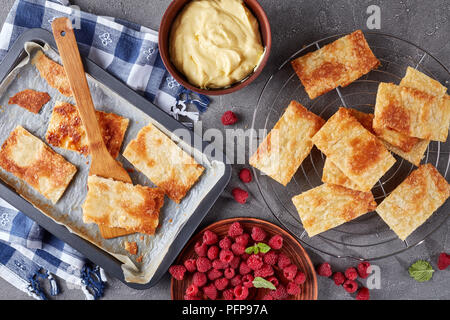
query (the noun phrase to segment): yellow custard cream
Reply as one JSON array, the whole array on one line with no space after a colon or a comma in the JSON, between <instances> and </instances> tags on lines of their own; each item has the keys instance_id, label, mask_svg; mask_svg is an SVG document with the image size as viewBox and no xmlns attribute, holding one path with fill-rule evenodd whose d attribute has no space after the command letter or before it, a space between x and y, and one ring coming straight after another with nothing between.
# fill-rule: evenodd
<instances>
[{"instance_id":1,"label":"yellow custard cream","mask_svg":"<svg viewBox=\"0 0 450 320\"><path fill-rule=\"evenodd\" d=\"M264 49L261 43L258 22L241 0L196 0L188 3L177 17L172 27L170 38L170 56L173 63L178 70L183 73L191 84L201 88L224 88L247 77L257 66L263 55Z\"/></svg>"}]
</instances>

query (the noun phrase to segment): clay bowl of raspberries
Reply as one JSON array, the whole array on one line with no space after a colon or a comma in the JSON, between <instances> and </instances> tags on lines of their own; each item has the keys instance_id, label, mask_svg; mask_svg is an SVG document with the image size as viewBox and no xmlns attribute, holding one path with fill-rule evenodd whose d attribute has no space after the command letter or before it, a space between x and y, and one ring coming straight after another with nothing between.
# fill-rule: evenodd
<instances>
[{"instance_id":1,"label":"clay bowl of raspberries","mask_svg":"<svg viewBox=\"0 0 450 320\"><path fill-rule=\"evenodd\" d=\"M250 218L232 218L217 222L209 226L191 238L173 265L169 268L169 272L172 276L171 287L171 295L173 300L316 300L318 292L316 274L311 261L306 252L296 239L278 226L263 220Z\"/></svg>"}]
</instances>

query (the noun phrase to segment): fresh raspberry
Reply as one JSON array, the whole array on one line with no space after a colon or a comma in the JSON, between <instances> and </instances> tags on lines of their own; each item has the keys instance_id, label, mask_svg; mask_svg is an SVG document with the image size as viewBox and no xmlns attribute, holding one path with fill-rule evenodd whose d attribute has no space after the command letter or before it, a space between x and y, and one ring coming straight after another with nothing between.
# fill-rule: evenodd
<instances>
[{"instance_id":1,"label":"fresh raspberry","mask_svg":"<svg viewBox=\"0 0 450 320\"><path fill-rule=\"evenodd\" d=\"M223 299L226 300L233 300L234 298L234 296L233 289L228 289L224 291L223 290L222 296L223 294Z\"/></svg>"},{"instance_id":2,"label":"fresh raspberry","mask_svg":"<svg viewBox=\"0 0 450 320\"><path fill-rule=\"evenodd\" d=\"M267 295L263 296L262 300L274 300L274 298L269 294L265 294Z\"/></svg>"},{"instance_id":3,"label":"fresh raspberry","mask_svg":"<svg viewBox=\"0 0 450 320\"><path fill-rule=\"evenodd\" d=\"M450 264L450 255L446 253L442 253L439 255L438 262L438 266L439 270L445 270Z\"/></svg>"},{"instance_id":4,"label":"fresh raspberry","mask_svg":"<svg viewBox=\"0 0 450 320\"><path fill-rule=\"evenodd\" d=\"M361 288L360 288L356 296L356 300L369 300L370 298L370 293L368 289L369 288L363 287Z\"/></svg>"},{"instance_id":5,"label":"fresh raspberry","mask_svg":"<svg viewBox=\"0 0 450 320\"><path fill-rule=\"evenodd\" d=\"M274 299L278 300L282 300L287 298L288 296L288 294L285 287L281 284L274 290L270 291L270 293Z\"/></svg>"},{"instance_id":6,"label":"fresh raspberry","mask_svg":"<svg viewBox=\"0 0 450 320\"><path fill-rule=\"evenodd\" d=\"M208 271L208 279L212 281L213 281L221 277L222 277L223 273L223 272L217 269L212 269Z\"/></svg>"},{"instance_id":7,"label":"fresh raspberry","mask_svg":"<svg viewBox=\"0 0 450 320\"><path fill-rule=\"evenodd\" d=\"M217 290L213 283L212 283L203 288L203 292L208 298L212 300L216 300L217 298Z\"/></svg>"},{"instance_id":8,"label":"fresh raspberry","mask_svg":"<svg viewBox=\"0 0 450 320\"><path fill-rule=\"evenodd\" d=\"M229 227L228 231L228 235L233 238L235 238L238 236L242 235L244 231L242 227L239 222L235 222Z\"/></svg>"},{"instance_id":9,"label":"fresh raspberry","mask_svg":"<svg viewBox=\"0 0 450 320\"><path fill-rule=\"evenodd\" d=\"M277 250L281 249L283 245L283 239L281 235L275 235L271 237L268 243L268 244L272 249Z\"/></svg>"},{"instance_id":10,"label":"fresh raspberry","mask_svg":"<svg viewBox=\"0 0 450 320\"><path fill-rule=\"evenodd\" d=\"M242 285L245 287L249 288L253 287L253 282L254 278L253 275L249 274L242 276Z\"/></svg>"},{"instance_id":11,"label":"fresh raspberry","mask_svg":"<svg viewBox=\"0 0 450 320\"><path fill-rule=\"evenodd\" d=\"M231 261L229 264L229 267L235 269L237 269L239 266L241 259L237 256L235 256Z\"/></svg>"},{"instance_id":12,"label":"fresh raspberry","mask_svg":"<svg viewBox=\"0 0 450 320\"><path fill-rule=\"evenodd\" d=\"M230 282L231 284L231 286L235 287L242 284L242 277L241 275L237 275L233 277Z\"/></svg>"},{"instance_id":13,"label":"fresh raspberry","mask_svg":"<svg viewBox=\"0 0 450 320\"><path fill-rule=\"evenodd\" d=\"M197 287L201 287L205 285L207 282L207 277L205 273L197 272L193 274L193 284L197 286Z\"/></svg>"},{"instance_id":14,"label":"fresh raspberry","mask_svg":"<svg viewBox=\"0 0 450 320\"><path fill-rule=\"evenodd\" d=\"M370 266L370 264L371 263L363 261L365 262L360 262L357 267L357 270L360 277L364 279L368 277L368 269Z\"/></svg>"},{"instance_id":15,"label":"fresh raspberry","mask_svg":"<svg viewBox=\"0 0 450 320\"><path fill-rule=\"evenodd\" d=\"M215 244L218 240L218 235L213 232L209 230L206 230L203 235L203 242L209 245Z\"/></svg>"},{"instance_id":16,"label":"fresh raspberry","mask_svg":"<svg viewBox=\"0 0 450 320\"><path fill-rule=\"evenodd\" d=\"M272 277L267 278L267 281L271 282L276 288L279 284L279 280L274 276L270 276Z\"/></svg>"},{"instance_id":17,"label":"fresh raspberry","mask_svg":"<svg viewBox=\"0 0 450 320\"><path fill-rule=\"evenodd\" d=\"M254 254L252 254L247 260L247 264L249 268L253 270L257 270L261 268L263 265L264 264L262 259L261 256Z\"/></svg>"},{"instance_id":18,"label":"fresh raspberry","mask_svg":"<svg viewBox=\"0 0 450 320\"><path fill-rule=\"evenodd\" d=\"M198 271L201 272L206 272L211 269L212 265L210 260L206 257L198 257L196 261L196 266Z\"/></svg>"},{"instance_id":19,"label":"fresh raspberry","mask_svg":"<svg viewBox=\"0 0 450 320\"><path fill-rule=\"evenodd\" d=\"M224 237L221 241L220 239L219 246L222 249L230 249L232 244L232 243L231 239L228 236Z\"/></svg>"},{"instance_id":20,"label":"fresh raspberry","mask_svg":"<svg viewBox=\"0 0 450 320\"><path fill-rule=\"evenodd\" d=\"M278 259L278 255L274 250L273 252L272 250L263 255L263 260L264 262L269 265L275 265L277 263Z\"/></svg>"},{"instance_id":21,"label":"fresh raspberry","mask_svg":"<svg viewBox=\"0 0 450 320\"><path fill-rule=\"evenodd\" d=\"M194 251L199 257L203 257L207 255L208 246L204 243L200 241L199 241L195 243Z\"/></svg>"},{"instance_id":22,"label":"fresh raspberry","mask_svg":"<svg viewBox=\"0 0 450 320\"><path fill-rule=\"evenodd\" d=\"M198 296L196 296L184 295L184 300L203 300Z\"/></svg>"},{"instance_id":23,"label":"fresh raspberry","mask_svg":"<svg viewBox=\"0 0 450 320\"><path fill-rule=\"evenodd\" d=\"M223 278L216 279L214 282L214 284L217 290L222 291L227 287L229 283L229 279L222 277Z\"/></svg>"},{"instance_id":24,"label":"fresh raspberry","mask_svg":"<svg viewBox=\"0 0 450 320\"><path fill-rule=\"evenodd\" d=\"M346 280L343 284L344 289L348 292L350 293L354 293L358 288L358 284L353 280Z\"/></svg>"},{"instance_id":25,"label":"fresh raspberry","mask_svg":"<svg viewBox=\"0 0 450 320\"><path fill-rule=\"evenodd\" d=\"M219 253L219 247L215 246L210 246L207 252L207 256L211 261L215 260L218 257Z\"/></svg>"},{"instance_id":26,"label":"fresh raspberry","mask_svg":"<svg viewBox=\"0 0 450 320\"><path fill-rule=\"evenodd\" d=\"M239 268L239 272L241 275L245 275L251 272L252 270L248 265L246 261L242 261L240 264Z\"/></svg>"},{"instance_id":27,"label":"fresh raspberry","mask_svg":"<svg viewBox=\"0 0 450 320\"><path fill-rule=\"evenodd\" d=\"M329 263L323 263L319 265L317 269L317 273L321 276L330 277L332 275L332 271L331 267Z\"/></svg>"},{"instance_id":28,"label":"fresh raspberry","mask_svg":"<svg viewBox=\"0 0 450 320\"><path fill-rule=\"evenodd\" d=\"M224 270L224 277L228 279L232 279L235 275L235 270L232 268L228 268Z\"/></svg>"},{"instance_id":29,"label":"fresh raspberry","mask_svg":"<svg viewBox=\"0 0 450 320\"><path fill-rule=\"evenodd\" d=\"M245 247L247 246L250 238L250 235L246 233L243 233L243 234L237 237L236 237L235 241L236 243L241 245Z\"/></svg>"},{"instance_id":30,"label":"fresh raspberry","mask_svg":"<svg viewBox=\"0 0 450 320\"><path fill-rule=\"evenodd\" d=\"M291 261L289 257L283 253L280 253L278 257L278 264L277 264L279 268L283 269L291 264Z\"/></svg>"},{"instance_id":31,"label":"fresh raspberry","mask_svg":"<svg viewBox=\"0 0 450 320\"><path fill-rule=\"evenodd\" d=\"M229 250L221 250L219 254L219 258L222 262L229 263L233 260L234 256L233 252Z\"/></svg>"},{"instance_id":32,"label":"fresh raspberry","mask_svg":"<svg viewBox=\"0 0 450 320\"><path fill-rule=\"evenodd\" d=\"M297 266L293 264L291 264L283 269L283 274L286 279L290 281L294 280L295 277L297 273Z\"/></svg>"},{"instance_id":33,"label":"fresh raspberry","mask_svg":"<svg viewBox=\"0 0 450 320\"><path fill-rule=\"evenodd\" d=\"M293 282L289 282L286 288L287 288L287 293L290 295L295 295L299 294L301 290L299 285Z\"/></svg>"},{"instance_id":34,"label":"fresh raspberry","mask_svg":"<svg viewBox=\"0 0 450 320\"><path fill-rule=\"evenodd\" d=\"M239 256L246 252L245 251L246 247L242 245L237 243L233 243L231 247L231 249L234 254L234 255Z\"/></svg>"},{"instance_id":35,"label":"fresh raspberry","mask_svg":"<svg viewBox=\"0 0 450 320\"><path fill-rule=\"evenodd\" d=\"M227 111L222 115L221 120L222 124L225 125L231 125L236 123L238 119L236 115L231 111Z\"/></svg>"},{"instance_id":36,"label":"fresh raspberry","mask_svg":"<svg viewBox=\"0 0 450 320\"><path fill-rule=\"evenodd\" d=\"M232 190L232 194L235 200L240 203L243 204L245 204L247 200L249 195L248 192L240 188L235 188Z\"/></svg>"},{"instance_id":37,"label":"fresh raspberry","mask_svg":"<svg viewBox=\"0 0 450 320\"><path fill-rule=\"evenodd\" d=\"M252 175L250 170L246 168L244 168L240 170L239 176L240 180L244 183L248 183L252 181Z\"/></svg>"},{"instance_id":38,"label":"fresh raspberry","mask_svg":"<svg viewBox=\"0 0 450 320\"><path fill-rule=\"evenodd\" d=\"M303 272L299 271L298 271L296 276L295 277L293 281L297 284L300 285L304 283L305 283L306 279L306 275Z\"/></svg>"},{"instance_id":39,"label":"fresh raspberry","mask_svg":"<svg viewBox=\"0 0 450 320\"><path fill-rule=\"evenodd\" d=\"M172 276L174 278L177 280L183 280L185 275L186 269L183 265L174 265L169 268L169 272Z\"/></svg>"},{"instance_id":40,"label":"fresh raspberry","mask_svg":"<svg viewBox=\"0 0 450 320\"><path fill-rule=\"evenodd\" d=\"M219 259L215 259L212 263L212 267L215 269L224 269L228 267L228 263L224 262Z\"/></svg>"},{"instance_id":41,"label":"fresh raspberry","mask_svg":"<svg viewBox=\"0 0 450 320\"><path fill-rule=\"evenodd\" d=\"M235 300L244 300L248 297L249 291L247 287L241 286L236 286L233 291L235 298Z\"/></svg>"},{"instance_id":42,"label":"fresh raspberry","mask_svg":"<svg viewBox=\"0 0 450 320\"><path fill-rule=\"evenodd\" d=\"M196 259L191 258L184 261L184 265L187 271L192 273L196 271Z\"/></svg>"},{"instance_id":43,"label":"fresh raspberry","mask_svg":"<svg viewBox=\"0 0 450 320\"><path fill-rule=\"evenodd\" d=\"M195 296L197 295L199 291L198 287L194 284L191 284L186 290L185 294L191 296Z\"/></svg>"},{"instance_id":44,"label":"fresh raspberry","mask_svg":"<svg viewBox=\"0 0 450 320\"><path fill-rule=\"evenodd\" d=\"M345 272L345 277L350 280L356 280L358 276L357 270L353 267L349 267Z\"/></svg>"},{"instance_id":45,"label":"fresh raspberry","mask_svg":"<svg viewBox=\"0 0 450 320\"><path fill-rule=\"evenodd\" d=\"M274 272L273 268L269 265L268 264L264 264L260 269L255 271L254 273L255 277L260 277L265 278L273 275L274 273Z\"/></svg>"},{"instance_id":46,"label":"fresh raspberry","mask_svg":"<svg viewBox=\"0 0 450 320\"><path fill-rule=\"evenodd\" d=\"M342 285L345 281L346 279L343 273L341 272L337 272L333 274L333 279L335 284L338 286Z\"/></svg>"},{"instance_id":47,"label":"fresh raspberry","mask_svg":"<svg viewBox=\"0 0 450 320\"><path fill-rule=\"evenodd\" d=\"M265 239L266 235L266 232L262 229L259 227L253 227L252 230L251 236L253 240L257 242L261 242Z\"/></svg>"}]
</instances>

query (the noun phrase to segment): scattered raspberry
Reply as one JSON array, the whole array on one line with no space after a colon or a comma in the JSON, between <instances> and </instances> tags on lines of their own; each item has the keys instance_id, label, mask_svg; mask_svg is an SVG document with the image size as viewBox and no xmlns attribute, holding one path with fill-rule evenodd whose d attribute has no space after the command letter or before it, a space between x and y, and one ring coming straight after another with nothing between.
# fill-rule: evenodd
<instances>
[{"instance_id":1,"label":"scattered raspberry","mask_svg":"<svg viewBox=\"0 0 450 320\"><path fill-rule=\"evenodd\" d=\"M207 252L208 248L206 244L200 241L197 241L194 248L195 253L200 257L203 257L207 255Z\"/></svg>"},{"instance_id":2,"label":"scattered raspberry","mask_svg":"<svg viewBox=\"0 0 450 320\"><path fill-rule=\"evenodd\" d=\"M360 262L357 267L357 270L360 277L364 279L368 277L368 268L370 267L370 263L368 262Z\"/></svg>"},{"instance_id":3,"label":"scattered raspberry","mask_svg":"<svg viewBox=\"0 0 450 320\"><path fill-rule=\"evenodd\" d=\"M235 241L236 243L241 245L245 247L248 245L248 240L249 242L250 235L246 233L245 233L241 235L237 237L236 237Z\"/></svg>"},{"instance_id":4,"label":"scattered raspberry","mask_svg":"<svg viewBox=\"0 0 450 320\"><path fill-rule=\"evenodd\" d=\"M230 249L232 244L232 242L230 238L228 237L224 237L219 243L219 247L222 249Z\"/></svg>"},{"instance_id":5,"label":"scattered raspberry","mask_svg":"<svg viewBox=\"0 0 450 320\"><path fill-rule=\"evenodd\" d=\"M228 289L224 291L223 292L223 299L226 300L233 300L234 298L234 296L233 289Z\"/></svg>"},{"instance_id":6,"label":"scattered raspberry","mask_svg":"<svg viewBox=\"0 0 450 320\"><path fill-rule=\"evenodd\" d=\"M355 268L351 267L349 267L345 272L345 277L350 280L356 280L358 276L357 270Z\"/></svg>"},{"instance_id":7,"label":"scattered raspberry","mask_svg":"<svg viewBox=\"0 0 450 320\"><path fill-rule=\"evenodd\" d=\"M217 290L222 291L227 287L229 283L229 279L222 277L223 278L216 279L214 282L214 284Z\"/></svg>"},{"instance_id":8,"label":"scattered raspberry","mask_svg":"<svg viewBox=\"0 0 450 320\"><path fill-rule=\"evenodd\" d=\"M295 277L297 273L297 266L293 264L291 264L283 269L283 274L286 279L291 281L294 280Z\"/></svg>"},{"instance_id":9,"label":"scattered raspberry","mask_svg":"<svg viewBox=\"0 0 450 320\"><path fill-rule=\"evenodd\" d=\"M278 267L282 269L283 269L291 264L291 261L289 257L282 253L280 253L278 257Z\"/></svg>"},{"instance_id":10,"label":"scattered raspberry","mask_svg":"<svg viewBox=\"0 0 450 320\"><path fill-rule=\"evenodd\" d=\"M242 261L239 267L239 272L241 275L245 275L251 272L253 270L248 266L247 262L243 261Z\"/></svg>"},{"instance_id":11,"label":"scattered raspberry","mask_svg":"<svg viewBox=\"0 0 450 320\"><path fill-rule=\"evenodd\" d=\"M197 286L197 287L201 287L205 285L207 282L207 277L205 273L197 272L193 274L193 284Z\"/></svg>"},{"instance_id":12,"label":"scattered raspberry","mask_svg":"<svg viewBox=\"0 0 450 320\"><path fill-rule=\"evenodd\" d=\"M450 255L446 253L442 253L439 255L438 262L438 266L439 270L445 270L450 264Z\"/></svg>"},{"instance_id":13,"label":"scattered raspberry","mask_svg":"<svg viewBox=\"0 0 450 320\"><path fill-rule=\"evenodd\" d=\"M229 250L221 250L219 254L219 258L222 262L229 263L233 260L234 256L233 252Z\"/></svg>"},{"instance_id":14,"label":"scattered raspberry","mask_svg":"<svg viewBox=\"0 0 450 320\"><path fill-rule=\"evenodd\" d=\"M330 277L332 275L332 271L331 267L329 263L323 263L319 265L317 269L317 273L321 276Z\"/></svg>"},{"instance_id":15,"label":"scattered raspberry","mask_svg":"<svg viewBox=\"0 0 450 320\"><path fill-rule=\"evenodd\" d=\"M269 265L268 264L264 264L260 269L255 271L254 273L255 277L260 277L265 278L273 275L274 273L274 272L273 268Z\"/></svg>"},{"instance_id":16,"label":"scattered raspberry","mask_svg":"<svg viewBox=\"0 0 450 320\"><path fill-rule=\"evenodd\" d=\"M306 276L303 272L299 271L298 270L297 274L294 279L294 283L298 284L299 285L303 284L306 280Z\"/></svg>"},{"instance_id":17,"label":"scattered raspberry","mask_svg":"<svg viewBox=\"0 0 450 320\"><path fill-rule=\"evenodd\" d=\"M283 244L283 239L281 235L275 235L269 240L268 245L273 249L278 250L282 248Z\"/></svg>"},{"instance_id":18,"label":"scattered raspberry","mask_svg":"<svg viewBox=\"0 0 450 320\"><path fill-rule=\"evenodd\" d=\"M358 288L358 284L353 280L346 280L343 285L344 289L348 292L350 293L354 293Z\"/></svg>"},{"instance_id":19,"label":"scattered raspberry","mask_svg":"<svg viewBox=\"0 0 450 320\"><path fill-rule=\"evenodd\" d=\"M356 296L356 300L369 300L370 298L370 293L368 289L369 288L363 287L361 288L360 288Z\"/></svg>"},{"instance_id":20,"label":"scattered raspberry","mask_svg":"<svg viewBox=\"0 0 450 320\"><path fill-rule=\"evenodd\" d=\"M337 272L333 274L333 279L335 284L338 286L342 285L345 281L346 279L343 273L341 272Z\"/></svg>"},{"instance_id":21,"label":"scattered raspberry","mask_svg":"<svg viewBox=\"0 0 450 320\"><path fill-rule=\"evenodd\" d=\"M217 269L210 269L212 270L208 271L208 279L212 281L213 281L221 277L222 277L223 273L223 272Z\"/></svg>"},{"instance_id":22,"label":"scattered raspberry","mask_svg":"<svg viewBox=\"0 0 450 320\"><path fill-rule=\"evenodd\" d=\"M239 176L240 180L244 183L248 183L252 181L252 175L250 170L246 168L240 170Z\"/></svg>"},{"instance_id":23,"label":"scattered raspberry","mask_svg":"<svg viewBox=\"0 0 450 320\"><path fill-rule=\"evenodd\" d=\"M235 256L231 261L229 264L230 268L237 269L239 266L241 259L237 256Z\"/></svg>"},{"instance_id":24,"label":"scattered raspberry","mask_svg":"<svg viewBox=\"0 0 450 320\"><path fill-rule=\"evenodd\" d=\"M249 288L253 287L253 282L254 278L253 275L249 274L242 276L242 285L245 287Z\"/></svg>"},{"instance_id":25,"label":"scattered raspberry","mask_svg":"<svg viewBox=\"0 0 450 320\"><path fill-rule=\"evenodd\" d=\"M231 111L227 111L222 115L221 120L222 124L225 125L231 125L236 123L238 119L236 115Z\"/></svg>"},{"instance_id":26,"label":"scattered raspberry","mask_svg":"<svg viewBox=\"0 0 450 320\"><path fill-rule=\"evenodd\" d=\"M228 231L228 235L231 237L235 238L238 236L242 235L244 231L242 227L239 222L235 222L229 227Z\"/></svg>"},{"instance_id":27,"label":"scattered raspberry","mask_svg":"<svg viewBox=\"0 0 450 320\"><path fill-rule=\"evenodd\" d=\"M212 267L215 269L224 269L228 267L228 263L224 262L219 259L217 259L212 262Z\"/></svg>"},{"instance_id":28,"label":"scattered raspberry","mask_svg":"<svg viewBox=\"0 0 450 320\"><path fill-rule=\"evenodd\" d=\"M186 260L185 259L184 266L188 272L192 272L191 273L196 271L196 259L191 258Z\"/></svg>"},{"instance_id":29,"label":"scattered raspberry","mask_svg":"<svg viewBox=\"0 0 450 320\"><path fill-rule=\"evenodd\" d=\"M246 247L242 245L237 243L233 243L231 247L232 252L237 256L239 256L246 252L245 251Z\"/></svg>"},{"instance_id":30,"label":"scattered raspberry","mask_svg":"<svg viewBox=\"0 0 450 320\"><path fill-rule=\"evenodd\" d=\"M241 286L236 286L233 291L234 295L236 300L244 300L248 297L249 291L247 287Z\"/></svg>"},{"instance_id":31,"label":"scattered raspberry","mask_svg":"<svg viewBox=\"0 0 450 320\"><path fill-rule=\"evenodd\" d=\"M207 256L211 261L215 260L218 257L219 253L219 247L215 246L210 246L207 252Z\"/></svg>"},{"instance_id":32,"label":"scattered raspberry","mask_svg":"<svg viewBox=\"0 0 450 320\"><path fill-rule=\"evenodd\" d=\"M300 289L299 285L293 282L289 282L287 286L287 293L290 295L295 295L299 294L301 290Z\"/></svg>"},{"instance_id":33,"label":"scattered raspberry","mask_svg":"<svg viewBox=\"0 0 450 320\"><path fill-rule=\"evenodd\" d=\"M281 284L275 289L277 290L272 290L270 293L274 299L278 300L282 300L287 298L288 296L288 294L285 287Z\"/></svg>"},{"instance_id":34,"label":"scattered raspberry","mask_svg":"<svg viewBox=\"0 0 450 320\"><path fill-rule=\"evenodd\" d=\"M174 278L177 280L183 280L185 275L186 269L183 265L174 265L169 268L169 272L172 276Z\"/></svg>"},{"instance_id":35,"label":"scattered raspberry","mask_svg":"<svg viewBox=\"0 0 450 320\"><path fill-rule=\"evenodd\" d=\"M224 271L224 277L228 279L232 279L235 275L235 270L232 268L226 268Z\"/></svg>"},{"instance_id":36,"label":"scattered raspberry","mask_svg":"<svg viewBox=\"0 0 450 320\"><path fill-rule=\"evenodd\" d=\"M196 261L196 266L198 271L201 272L207 272L212 266L211 262L208 258L204 257L198 257Z\"/></svg>"},{"instance_id":37,"label":"scattered raspberry","mask_svg":"<svg viewBox=\"0 0 450 320\"><path fill-rule=\"evenodd\" d=\"M263 261L260 255L252 254L247 260L247 264L249 268L253 270L257 270L261 268L263 265Z\"/></svg>"},{"instance_id":38,"label":"scattered raspberry","mask_svg":"<svg viewBox=\"0 0 450 320\"><path fill-rule=\"evenodd\" d=\"M263 296L262 300L274 300L274 298L269 294L265 294L267 295Z\"/></svg>"},{"instance_id":39,"label":"scattered raspberry","mask_svg":"<svg viewBox=\"0 0 450 320\"><path fill-rule=\"evenodd\" d=\"M232 194L236 201L242 204L245 204L247 200L249 195L248 192L240 188L235 188L232 190Z\"/></svg>"},{"instance_id":40,"label":"scattered raspberry","mask_svg":"<svg viewBox=\"0 0 450 320\"><path fill-rule=\"evenodd\" d=\"M279 283L278 279L274 276L270 276L272 277L267 278L267 281L271 282L275 287L278 287Z\"/></svg>"},{"instance_id":41,"label":"scattered raspberry","mask_svg":"<svg viewBox=\"0 0 450 320\"><path fill-rule=\"evenodd\" d=\"M252 230L251 236L253 240L257 242L261 242L265 239L266 235L265 231L262 229L258 227L253 227Z\"/></svg>"},{"instance_id":42,"label":"scattered raspberry","mask_svg":"<svg viewBox=\"0 0 450 320\"><path fill-rule=\"evenodd\" d=\"M203 288L203 292L208 298L212 300L216 300L217 298L217 290L213 283L212 283Z\"/></svg>"},{"instance_id":43,"label":"scattered raspberry","mask_svg":"<svg viewBox=\"0 0 450 320\"><path fill-rule=\"evenodd\" d=\"M275 265L277 263L278 259L278 254L274 251L273 252L272 250L263 255L263 259L266 264L271 265Z\"/></svg>"},{"instance_id":44,"label":"scattered raspberry","mask_svg":"<svg viewBox=\"0 0 450 320\"><path fill-rule=\"evenodd\" d=\"M231 286L235 287L242 284L242 277L241 275L237 275L233 277L230 282L231 284Z\"/></svg>"},{"instance_id":45,"label":"scattered raspberry","mask_svg":"<svg viewBox=\"0 0 450 320\"><path fill-rule=\"evenodd\" d=\"M198 296L184 295L184 300L200 300L202 299Z\"/></svg>"},{"instance_id":46,"label":"scattered raspberry","mask_svg":"<svg viewBox=\"0 0 450 320\"><path fill-rule=\"evenodd\" d=\"M195 296L197 295L199 291L198 287L194 284L191 284L186 290L186 295L191 296Z\"/></svg>"},{"instance_id":47,"label":"scattered raspberry","mask_svg":"<svg viewBox=\"0 0 450 320\"><path fill-rule=\"evenodd\" d=\"M210 245L215 244L218 240L218 236L213 232L209 230L206 230L203 235L203 241L205 244Z\"/></svg>"}]
</instances>

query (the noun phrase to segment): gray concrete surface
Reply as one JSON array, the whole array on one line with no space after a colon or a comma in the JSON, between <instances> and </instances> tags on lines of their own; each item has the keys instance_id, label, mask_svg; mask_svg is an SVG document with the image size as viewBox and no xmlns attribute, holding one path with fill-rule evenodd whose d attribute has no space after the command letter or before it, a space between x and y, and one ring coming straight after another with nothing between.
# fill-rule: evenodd
<instances>
[{"instance_id":1,"label":"gray concrete surface","mask_svg":"<svg viewBox=\"0 0 450 320\"><path fill-rule=\"evenodd\" d=\"M304 45L328 35L353 31L358 28L366 29L366 8L373 3L381 6L381 31L399 36L426 48L450 68L450 0L422 1L400 1L302 0L260 0L271 22L273 41L272 53L268 64L263 73L253 84L237 93L226 96L213 98L213 102L210 108L202 117L205 128L212 127L222 128L219 118L224 109L232 109L238 113L241 120L238 126L244 128L250 126L254 107L265 82L273 71L294 52ZM426 283L417 283L408 276L407 269L410 264L419 259L430 260L435 268L438 254L443 251L449 251L449 242L450 220L422 244L394 257L376 261L381 270L381 289L372 291L372 299L450 299L450 284L449 271L435 272L432 280ZM101 0L73 0L72 4L79 5L81 9L95 14L113 16L129 20L157 30L165 8L169 5L169 0ZM243 166L235 166L231 182L204 221L202 227L217 220L235 216L257 217L273 221L273 217L265 207L255 184L247 186L251 196L247 205L243 206L231 200L230 190L236 186L241 186L236 173ZM169 287L170 280L167 274L158 285L146 291L135 291L115 279L110 279L104 299L170 299ZM354 299L341 288L337 288L330 279L319 278L319 299ZM30 299L27 295L17 290L4 281L0 279L0 299ZM314 263L329 261L337 268L343 270L355 261L338 260L307 249ZM69 289L61 282L63 290L58 299L78 299L83 298L81 291ZM14 0L2 0L2 9L0 13L0 24L3 22Z\"/></svg>"}]
</instances>

